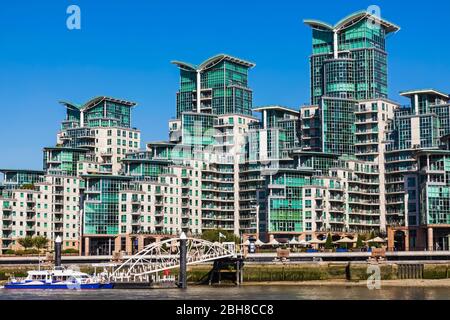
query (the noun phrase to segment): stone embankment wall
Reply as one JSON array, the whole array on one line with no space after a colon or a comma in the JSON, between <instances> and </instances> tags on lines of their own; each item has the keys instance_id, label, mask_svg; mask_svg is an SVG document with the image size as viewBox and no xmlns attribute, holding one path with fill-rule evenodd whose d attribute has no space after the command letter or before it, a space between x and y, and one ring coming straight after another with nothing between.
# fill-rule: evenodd
<instances>
[{"instance_id":1,"label":"stone embankment wall","mask_svg":"<svg viewBox=\"0 0 450 320\"><path fill-rule=\"evenodd\" d=\"M358 281L365 280L371 275L367 273L368 264L338 263L321 263L319 264L249 264L244 266L244 282L297 281L330 280L343 280ZM445 279L450 278L450 262L445 264L439 264L427 263L417 269L417 265L411 265L411 267L407 267L396 264L380 264L381 280L388 280L413 279ZM28 266L0 266L0 283L4 283L10 276L22 277L26 276L27 271L36 267ZM208 278L208 274L211 269L211 265L188 266L188 281L192 283L198 283ZM80 271L92 274L94 271L94 267L80 266ZM177 270L172 270L171 274L177 274Z\"/></svg>"}]
</instances>

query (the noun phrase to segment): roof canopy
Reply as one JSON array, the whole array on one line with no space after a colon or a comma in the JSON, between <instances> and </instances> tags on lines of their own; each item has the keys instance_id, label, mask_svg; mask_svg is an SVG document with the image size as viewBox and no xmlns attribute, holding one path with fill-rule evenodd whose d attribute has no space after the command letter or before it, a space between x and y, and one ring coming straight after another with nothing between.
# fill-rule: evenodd
<instances>
[{"instance_id":1,"label":"roof canopy","mask_svg":"<svg viewBox=\"0 0 450 320\"><path fill-rule=\"evenodd\" d=\"M364 11L359 11L348 16L341 20L337 24L333 25L317 20L312 19L308 19L304 20L304 23L315 29L330 31L340 31L352 26L358 22L365 18L369 18L379 23L384 27L387 33L396 32L400 30L400 27L371 13L367 11L363 10Z\"/></svg>"},{"instance_id":2,"label":"roof canopy","mask_svg":"<svg viewBox=\"0 0 450 320\"><path fill-rule=\"evenodd\" d=\"M417 90L412 90L404 91L400 92L400 95L404 97L411 97L417 94L424 94L435 95L446 100L448 100L450 99L449 94L444 93L441 91L440 91L433 89L415 89Z\"/></svg>"},{"instance_id":3,"label":"roof canopy","mask_svg":"<svg viewBox=\"0 0 450 320\"><path fill-rule=\"evenodd\" d=\"M244 60L225 54L219 54L206 60L199 65L195 65L181 61L174 60L170 62L176 65L181 69L187 71L204 71L213 67L219 63L224 60L230 61L244 66L252 69L255 65L254 63Z\"/></svg>"},{"instance_id":4,"label":"roof canopy","mask_svg":"<svg viewBox=\"0 0 450 320\"><path fill-rule=\"evenodd\" d=\"M0 173L6 174L7 173L15 173L13 172L20 173L26 173L39 174L43 174L46 172L41 170L37 170L19 169L0 169Z\"/></svg>"},{"instance_id":5,"label":"roof canopy","mask_svg":"<svg viewBox=\"0 0 450 320\"><path fill-rule=\"evenodd\" d=\"M291 109L291 108L278 105L268 105L266 106L261 106L253 109L254 112L261 112L265 110L277 110L282 111L296 115L299 115L299 111L297 110Z\"/></svg>"},{"instance_id":6,"label":"roof canopy","mask_svg":"<svg viewBox=\"0 0 450 320\"><path fill-rule=\"evenodd\" d=\"M95 106L104 101L108 101L125 105L131 107L137 106L136 105L136 103L120 99L104 96L99 96L90 100L86 103L84 105L76 104L71 102L65 101L60 101L59 103L70 109L75 110L84 111L89 109Z\"/></svg>"}]
</instances>

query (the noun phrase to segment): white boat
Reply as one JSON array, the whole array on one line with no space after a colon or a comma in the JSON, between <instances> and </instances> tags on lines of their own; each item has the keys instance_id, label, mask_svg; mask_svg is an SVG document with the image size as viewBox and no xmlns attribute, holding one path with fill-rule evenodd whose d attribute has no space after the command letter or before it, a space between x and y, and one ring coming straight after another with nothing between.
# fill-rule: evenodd
<instances>
[{"instance_id":1,"label":"white boat","mask_svg":"<svg viewBox=\"0 0 450 320\"><path fill-rule=\"evenodd\" d=\"M3 287L6 289L109 289L113 288L113 284L107 282L79 271L69 269L57 268L59 269L48 270L28 271L28 276L24 279L13 278Z\"/></svg>"}]
</instances>

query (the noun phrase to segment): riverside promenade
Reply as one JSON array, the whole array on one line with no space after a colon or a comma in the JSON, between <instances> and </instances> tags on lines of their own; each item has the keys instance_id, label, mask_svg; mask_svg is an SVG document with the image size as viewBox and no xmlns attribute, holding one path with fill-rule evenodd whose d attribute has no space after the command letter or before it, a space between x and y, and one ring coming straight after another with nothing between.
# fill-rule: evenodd
<instances>
[{"instance_id":1,"label":"riverside promenade","mask_svg":"<svg viewBox=\"0 0 450 320\"><path fill-rule=\"evenodd\" d=\"M290 253L288 263L305 263L325 261L328 262L366 262L371 255L371 252L320 252L318 253ZM387 262L419 262L421 263L429 261L434 262L450 262L450 251L404 251L398 252L388 251L385 253ZM99 256L63 256L61 261L65 264L89 265L97 263L110 263L114 257L109 255ZM4 255L0 257L0 266L5 265L26 265L30 264L37 265L39 260L44 261L46 257L30 256L10 256ZM264 253L246 254L245 263L273 263L277 256L277 252L271 253ZM121 258L125 260L131 257L131 255L126 255Z\"/></svg>"}]
</instances>

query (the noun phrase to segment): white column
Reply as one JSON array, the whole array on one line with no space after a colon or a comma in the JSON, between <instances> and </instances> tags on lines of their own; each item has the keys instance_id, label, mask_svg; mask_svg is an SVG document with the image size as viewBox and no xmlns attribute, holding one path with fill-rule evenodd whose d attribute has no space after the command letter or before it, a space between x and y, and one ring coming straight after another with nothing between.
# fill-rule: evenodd
<instances>
[{"instance_id":1,"label":"white column","mask_svg":"<svg viewBox=\"0 0 450 320\"><path fill-rule=\"evenodd\" d=\"M415 106L414 110L414 114L419 114L419 99L418 94L415 94L414 97L414 102Z\"/></svg>"},{"instance_id":2,"label":"white column","mask_svg":"<svg viewBox=\"0 0 450 320\"><path fill-rule=\"evenodd\" d=\"M334 58L337 59L338 57L338 34L337 30L333 30L334 36L333 46Z\"/></svg>"},{"instance_id":3,"label":"white column","mask_svg":"<svg viewBox=\"0 0 450 320\"><path fill-rule=\"evenodd\" d=\"M80 127L84 127L84 111L80 111Z\"/></svg>"},{"instance_id":4,"label":"white column","mask_svg":"<svg viewBox=\"0 0 450 320\"><path fill-rule=\"evenodd\" d=\"M201 95L201 74L200 70L197 70L197 112L200 113L201 111L201 103L200 99Z\"/></svg>"}]
</instances>

